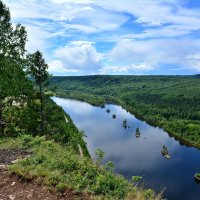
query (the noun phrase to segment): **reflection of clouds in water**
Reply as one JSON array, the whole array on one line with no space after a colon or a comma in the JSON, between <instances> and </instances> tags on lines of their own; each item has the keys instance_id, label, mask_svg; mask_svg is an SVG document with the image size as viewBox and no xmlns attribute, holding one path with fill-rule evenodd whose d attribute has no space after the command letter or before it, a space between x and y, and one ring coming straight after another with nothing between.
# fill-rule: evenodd
<instances>
[{"instance_id":1,"label":"reflection of clouds in water","mask_svg":"<svg viewBox=\"0 0 200 200\"><path fill-rule=\"evenodd\" d=\"M125 120L123 119L127 119L129 123L129 119L130 120L132 121L137 120L134 115L131 114L121 107L121 106L109 104L110 105L106 105L106 108L109 108L111 110L111 114L116 114L118 118Z\"/></svg>"},{"instance_id":2,"label":"reflection of clouds in water","mask_svg":"<svg viewBox=\"0 0 200 200\"><path fill-rule=\"evenodd\" d=\"M105 144L103 146L104 151L109 153L106 156L110 159L112 159L116 164L117 162L117 168L122 170L123 168L127 171L149 171L154 170L158 167L159 168L166 163L163 162L163 159L160 152L160 145L150 142L147 140L137 139L132 137L122 141L115 141L115 143Z\"/></svg>"},{"instance_id":3,"label":"reflection of clouds in water","mask_svg":"<svg viewBox=\"0 0 200 200\"><path fill-rule=\"evenodd\" d=\"M85 115L91 113L94 109L95 108L91 105L87 103L78 101L77 100L65 99L56 97L52 97L52 99L57 105L62 106L65 111L68 112L69 112L69 110L75 114L81 115L83 114Z\"/></svg>"},{"instance_id":4,"label":"reflection of clouds in water","mask_svg":"<svg viewBox=\"0 0 200 200\"><path fill-rule=\"evenodd\" d=\"M102 114L96 116L96 118L92 117L89 119L79 121L79 127L83 128L88 136L86 140L92 156L94 158L96 149L101 148L106 154L106 158L112 159L117 165L117 169L136 170L141 170L148 171L166 164L162 157L160 152L163 145L167 145L171 152L177 145L174 140L169 138L167 134L161 129L148 126L146 123L134 119L134 127L141 127L141 137L137 139L135 136L135 128L128 130L124 130L121 124L120 116L118 120L114 120L107 114L102 113Z\"/></svg>"}]
</instances>

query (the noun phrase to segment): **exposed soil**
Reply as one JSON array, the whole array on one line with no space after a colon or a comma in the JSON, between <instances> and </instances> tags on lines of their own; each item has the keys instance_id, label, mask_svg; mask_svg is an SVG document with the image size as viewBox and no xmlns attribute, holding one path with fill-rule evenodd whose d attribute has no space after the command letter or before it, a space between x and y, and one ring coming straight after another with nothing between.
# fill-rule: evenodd
<instances>
[{"instance_id":1,"label":"exposed soil","mask_svg":"<svg viewBox=\"0 0 200 200\"><path fill-rule=\"evenodd\" d=\"M0 164L11 164L11 162L17 159L21 159L29 156L33 153L32 152L24 150L18 149L0 149Z\"/></svg>"},{"instance_id":2,"label":"exposed soil","mask_svg":"<svg viewBox=\"0 0 200 200\"><path fill-rule=\"evenodd\" d=\"M70 189L66 190L63 194L56 192L50 192L46 187L39 185L33 181L31 182L27 182L18 178L16 175L11 175L8 170L7 168L7 164L14 160L18 159L19 158L23 158L30 154L30 152L28 152L21 150L1 149L0 152L0 200L87 200L92 198L88 195L76 193L72 190Z\"/></svg>"}]
</instances>

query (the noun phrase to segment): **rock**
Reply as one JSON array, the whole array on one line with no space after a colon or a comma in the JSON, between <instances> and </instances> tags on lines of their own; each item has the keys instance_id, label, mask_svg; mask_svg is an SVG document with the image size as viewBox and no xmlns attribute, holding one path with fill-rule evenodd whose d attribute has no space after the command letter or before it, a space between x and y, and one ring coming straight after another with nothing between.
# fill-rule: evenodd
<instances>
[{"instance_id":1,"label":"rock","mask_svg":"<svg viewBox=\"0 0 200 200\"><path fill-rule=\"evenodd\" d=\"M15 198L15 196L13 195L8 195L8 196L10 200L14 200Z\"/></svg>"},{"instance_id":2,"label":"rock","mask_svg":"<svg viewBox=\"0 0 200 200\"><path fill-rule=\"evenodd\" d=\"M14 182L10 185L13 186L15 185L15 182Z\"/></svg>"},{"instance_id":3,"label":"rock","mask_svg":"<svg viewBox=\"0 0 200 200\"><path fill-rule=\"evenodd\" d=\"M32 194L28 194L27 197L29 199L33 197L33 195Z\"/></svg>"},{"instance_id":4,"label":"rock","mask_svg":"<svg viewBox=\"0 0 200 200\"><path fill-rule=\"evenodd\" d=\"M20 159L17 159L10 162L13 164L14 164L20 161Z\"/></svg>"},{"instance_id":5,"label":"rock","mask_svg":"<svg viewBox=\"0 0 200 200\"><path fill-rule=\"evenodd\" d=\"M6 165L0 165L0 169L4 169L3 170L7 169Z\"/></svg>"}]
</instances>

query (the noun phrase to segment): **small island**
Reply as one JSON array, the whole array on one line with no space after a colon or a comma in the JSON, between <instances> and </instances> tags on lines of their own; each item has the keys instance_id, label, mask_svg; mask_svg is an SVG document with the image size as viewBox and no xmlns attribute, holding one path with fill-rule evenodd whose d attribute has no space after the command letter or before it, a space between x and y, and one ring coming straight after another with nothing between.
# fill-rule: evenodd
<instances>
[{"instance_id":1,"label":"small island","mask_svg":"<svg viewBox=\"0 0 200 200\"><path fill-rule=\"evenodd\" d=\"M122 126L126 129L127 127L127 122L126 118L123 122Z\"/></svg>"},{"instance_id":2,"label":"small island","mask_svg":"<svg viewBox=\"0 0 200 200\"><path fill-rule=\"evenodd\" d=\"M139 128L136 128L136 134L135 132L136 138L140 137L141 132L140 132Z\"/></svg>"},{"instance_id":3,"label":"small island","mask_svg":"<svg viewBox=\"0 0 200 200\"><path fill-rule=\"evenodd\" d=\"M166 146L164 145L162 150L161 151L162 154L165 158L170 159L171 158L169 154L169 152Z\"/></svg>"},{"instance_id":4,"label":"small island","mask_svg":"<svg viewBox=\"0 0 200 200\"><path fill-rule=\"evenodd\" d=\"M113 119L116 119L116 114L114 114L112 115Z\"/></svg>"},{"instance_id":5,"label":"small island","mask_svg":"<svg viewBox=\"0 0 200 200\"><path fill-rule=\"evenodd\" d=\"M199 183L200 181L200 173L195 173L194 177Z\"/></svg>"}]
</instances>

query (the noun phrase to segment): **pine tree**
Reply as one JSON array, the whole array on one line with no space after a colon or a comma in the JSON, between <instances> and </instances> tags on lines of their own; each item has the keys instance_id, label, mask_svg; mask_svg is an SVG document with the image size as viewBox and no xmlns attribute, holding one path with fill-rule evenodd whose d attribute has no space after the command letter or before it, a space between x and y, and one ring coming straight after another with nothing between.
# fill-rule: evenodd
<instances>
[{"instance_id":1,"label":"pine tree","mask_svg":"<svg viewBox=\"0 0 200 200\"><path fill-rule=\"evenodd\" d=\"M36 51L35 53L28 55L28 73L30 74L31 78L37 86L39 91L40 107L41 128L41 133L44 134L45 132L45 120L44 111L45 107L44 90L44 86L46 85L49 75L47 70L48 68L48 66L45 61L41 52L40 51Z\"/></svg>"}]
</instances>

